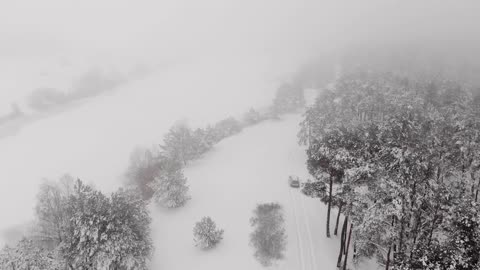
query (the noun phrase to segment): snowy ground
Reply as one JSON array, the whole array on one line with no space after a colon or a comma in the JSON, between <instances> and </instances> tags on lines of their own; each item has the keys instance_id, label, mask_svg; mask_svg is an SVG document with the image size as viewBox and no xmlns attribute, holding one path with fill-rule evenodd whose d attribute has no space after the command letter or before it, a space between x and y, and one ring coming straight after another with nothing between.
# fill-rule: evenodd
<instances>
[{"instance_id":1,"label":"snowy ground","mask_svg":"<svg viewBox=\"0 0 480 270\"><path fill-rule=\"evenodd\" d=\"M251 231L249 220L257 203L277 202L284 206L288 238L288 246L285 259L271 269L308 270L335 269L339 245L337 237L329 239L325 237L325 229L326 207L317 200L303 196L298 189L291 188L287 183L288 175L297 175L304 179L308 177L305 164L306 156L303 148L298 146L296 137L301 116L295 115L280 121L268 121L246 129L241 133L225 140L220 143L202 159L189 165L186 171L193 199L183 208L171 211L153 207L153 236L156 249L153 264L155 269L179 270L184 269L250 269L265 269L253 258L253 250L249 245L249 235ZM204 216L211 216L220 228L225 229L224 240L214 250L204 251L194 248L192 232L194 223ZM332 211L332 220L336 215L336 211Z\"/></svg>"},{"instance_id":2,"label":"snowy ground","mask_svg":"<svg viewBox=\"0 0 480 270\"><path fill-rule=\"evenodd\" d=\"M219 61L208 63L200 62L174 67L166 72L156 73L144 79L122 87L113 93L103 95L66 110L31 123L12 135L0 139L0 161L3 165L0 171L0 245L12 240L22 227L33 219L33 209L40 180L44 177L54 179L66 172L108 192L122 186L123 174L128 164L128 157L134 146L160 143L163 135L177 119L187 119L192 126L202 126L232 115L237 116L251 107L262 107L270 103L275 89L282 81L282 74L270 66L241 62L227 63ZM152 228L156 252L153 261L154 269L263 269L253 256L253 249L249 246L250 218L257 203L278 202L284 206L288 238L288 246L285 260L280 261L273 269L335 269L339 240L325 238L326 207L318 201L301 195L299 190L290 188L287 183L287 177L294 174L307 179L304 148L298 146L296 136L301 117L295 114L280 121L268 121L246 129L237 135L226 139L217 145L201 159L189 165L186 171L191 190L192 200L182 209L167 211L153 207L152 212L154 220ZM225 232L224 239L216 249L206 252L198 250L193 244L192 228L195 222L207 215L212 217Z\"/></svg>"},{"instance_id":3,"label":"snowy ground","mask_svg":"<svg viewBox=\"0 0 480 270\"><path fill-rule=\"evenodd\" d=\"M236 116L252 107L261 107L270 103L280 77L267 65L229 59L205 62L183 63L163 72L157 72L146 78L121 87L116 91L92 99L72 108L28 124L12 135L0 138L0 239L0 247L16 233L13 233L34 218L33 210L38 187L42 178L56 179L64 173L68 173L89 183L106 192L114 190L122 185L122 177L128 165L129 154L136 145L151 145L160 143L163 136L176 120L187 119L192 126L202 126L232 115Z\"/></svg>"}]
</instances>

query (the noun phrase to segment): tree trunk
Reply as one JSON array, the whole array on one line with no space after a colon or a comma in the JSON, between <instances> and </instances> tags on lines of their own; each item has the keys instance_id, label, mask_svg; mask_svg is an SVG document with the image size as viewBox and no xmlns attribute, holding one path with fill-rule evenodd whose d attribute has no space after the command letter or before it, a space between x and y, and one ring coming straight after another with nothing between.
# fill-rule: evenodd
<instances>
[{"instance_id":1,"label":"tree trunk","mask_svg":"<svg viewBox=\"0 0 480 270\"><path fill-rule=\"evenodd\" d=\"M344 243L345 242L341 241L340 249L337 259L337 267L338 269L341 265L342 258L344 250Z\"/></svg>"},{"instance_id":2,"label":"tree trunk","mask_svg":"<svg viewBox=\"0 0 480 270\"><path fill-rule=\"evenodd\" d=\"M344 243L344 247L346 246L347 238L348 225L348 221L349 217L347 216L344 222L344 230L345 232L343 236L342 240ZM344 254L346 253L346 249L344 248L343 252Z\"/></svg>"},{"instance_id":3,"label":"tree trunk","mask_svg":"<svg viewBox=\"0 0 480 270\"><path fill-rule=\"evenodd\" d=\"M402 209L400 221L400 225L399 240L399 247L398 252L399 250L400 254L403 254L403 246L405 226L405 217L404 219L405 213L405 201L406 200L402 199Z\"/></svg>"},{"instance_id":4,"label":"tree trunk","mask_svg":"<svg viewBox=\"0 0 480 270\"><path fill-rule=\"evenodd\" d=\"M326 231L326 235L329 239L330 237L330 215L331 211L332 195L333 177L334 176L330 176L329 195L328 203L327 216Z\"/></svg>"},{"instance_id":5,"label":"tree trunk","mask_svg":"<svg viewBox=\"0 0 480 270\"><path fill-rule=\"evenodd\" d=\"M343 266L343 270L347 270L347 266L348 256L349 247L350 243L352 230L353 229L353 225L351 222L350 227L350 231L349 231L347 243L346 248L345 258Z\"/></svg>"},{"instance_id":6,"label":"tree trunk","mask_svg":"<svg viewBox=\"0 0 480 270\"><path fill-rule=\"evenodd\" d=\"M386 264L385 270L389 270L390 261L391 247L391 245L388 250Z\"/></svg>"},{"instance_id":7,"label":"tree trunk","mask_svg":"<svg viewBox=\"0 0 480 270\"><path fill-rule=\"evenodd\" d=\"M340 241L340 250L337 261L337 268L340 268L341 266L341 262L345 247L346 230L347 230L348 217L349 216L345 217L344 222L342 228L341 236Z\"/></svg>"},{"instance_id":8,"label":"tree trunk","mask_svg":"<svg viewBox=\"0 0 480 270\"><path fill-rule=\"evenodd\" d=\"M437 204L437 208L436 206L434 214L430 231L428 239L428 244L426 245L430 246L433 236L433 233L435 228L435 224L437 220L438 216L438 212L439 204Z\"/></svg>"},{"instance_id":9,"label":"tree trunk","mask_svg":"<svg viewBox=\"0 0 480 270\"><path fill-rule=\"evenodd\" d=\"M335 228L334 233L334 235L337 235L339 222L340 217L343 204L344 203L340 203L337 216Z\"/></svg>"}]
</instances>

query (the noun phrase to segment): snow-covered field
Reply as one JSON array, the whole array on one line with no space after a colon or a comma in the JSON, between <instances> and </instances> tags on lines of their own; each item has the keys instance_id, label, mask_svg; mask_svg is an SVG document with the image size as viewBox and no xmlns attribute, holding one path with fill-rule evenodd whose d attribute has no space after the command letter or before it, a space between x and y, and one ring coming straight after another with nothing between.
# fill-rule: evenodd
<instances>
[{"instance_id":1,"label":"snow-covered field","mask_svg":"<svg viewBox=\"0 0 480 270\"><path fill-rule=\"evenodd\" d=\"M160 143L162 137L175 121L185 119L193 126L203 126L229 116L239 116L251 107L263 107L270 103L276 88L281 81L281 73L262 65L216 62L208 64L198 62L177 66L122 87L115 91L92 99L66 110L26 125L17 134L0 139L0 161L3 165L0 171L0 246L10 240L7 236L22 230L22 226L33 219L35 198L40 180L44 178L55 179L65 173L78 177L104 191L109 192L121 186L130 153L135 146ZM291 174L307 179L304 149L297 144L298 125L301 119L301 115L292 115L277 121L267 121L246 129L240 133L221 142L202 158L189 165L186 170L192 198L184 208L169 211L151 206L153 219L152 230L155 249L152 269L263 269L253 256L253 249L249 246L250 218L257 203L278 202L284 207L288 242L285 259L274 265L272 269L335 269L337 254L339 247L338 239L325 237L326 207L317 200L300 195L300 190L289 188L286 178ZM211 216L225 232L223 241L214 250L202 251L194 247L192 231L194 223L204 216Z\"/></svg>"},{"instance_id":2,"label":"snow-covered field","mask_svg":"<svg viewBox=\"0 0 480 270\"><path fill-rule=\"evenodd\" d=\"M264 269L253 257L253 249L249 245L249 235L252 229L249 223L254 208L258 203L277 202L283 205L287 228L288 242L285 260L279 262L273 269L297 269L301 270L336 269L336 258L339 247L338 238L325 238L325 228L326 208L320 201L303 196L298 189L290 188L287 182L288 175L297 175L306 180L308 176L305 165L306 156L303 148L298 146L296 134L301 117L295 114L280 121L268 121L246 129L239 134L222 141L202 159L189 165L185 172L190 186L192 198L185 207L175 210L163 210L153 206L152 213L154 220L152 227L155 246L154 269L178 270L183 269ZM224 239L214 250L202 251L194 246L192 232L194 224L204 216L211 216L220 228L225 230Z\"/></svg>"},{"instance_id":3,"label":"snow-covered field","mask_svg":"<svg viewBox=\"0 0 480 270\"><path fill-rule=\"evenodd\" d=\"M251 108L268 105L279 82L279 75L267 65L245 61L219 61L183 63L161 72L153 73L149 77L121 87L116 91L94 98L63 112L40 119L25 126L17 133L0 139L0 221L0 246L6 241L5 234L10 234L33 219L35 199L41 178L55 179L67 172L104 191L111 191L122 185L123 175L127 167L130 153L136 145L149 145L161 143L162 137L175 121L185 119L193 126L204 125L215 122L230 115L237 116Z\"/></svg>"}]
</instances>

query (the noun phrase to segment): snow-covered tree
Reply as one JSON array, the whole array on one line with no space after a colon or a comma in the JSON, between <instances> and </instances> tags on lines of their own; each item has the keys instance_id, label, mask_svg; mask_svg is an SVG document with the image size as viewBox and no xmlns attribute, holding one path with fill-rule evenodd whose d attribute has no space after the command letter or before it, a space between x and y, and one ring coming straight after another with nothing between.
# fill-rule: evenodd
<instances>
[{"instance_id":1,"label":"snow-covered tree","mask_svg":"<svg viewBox=\"0 0 480 270\"><path fill-rule=\"evenodd\" d=\"M108 217L108 224L105 233L107 241L104 245L104 260L107 260L106 264L116 269L148 269L147 264L148 260L151 256L153 249L152 242L150 236L150 227L151 219L148 212L146 203L138 193L134 190L125 190L121 189L112 194L110 200L111 205Z\"/></svg>"},{"instance_id":2,"label":"snow-covered tree","mask_svg":"<svg viewBox=\"0 0 480 270\"><path fill-rule=\"evenodd\" d=\"M174 125L164 137L163 144L161 145L164 155L171 159L180 161L186 166L187 162L193 159L197 156L196 148L198 143L193 134L192 130L185 124L181 123Z\"/></svg>"},{"instance_id":3,"label":"snow-covered tree","mask_svg":"<svg viewBox=\"0 0 480 270\"><path fill-rule=\"evenodd\" d=\"M209 136L206 130L201 128L197 128L193 133L193 137L194 143L193 147L194 157L196 159L200 157L209 150L213 147L214 143Z\"/></svg>"},{"instance_id":4,"label":"snow-covered tree","mask_svg":"<svg viewBox=\"0 0 480 270\"><path fill-rule=\"evenodd\" d=\"M200 221L195 224L193 231L195 245L203 249L209 249L215 247L223 238L224 229L217 229L215 222L209 217L203 217Z\"/></svg>"},{"instance_id":5,"label":"snow-covered tree","mask_svg":"<svg viewBox=\"0 0 480 270\"><path fill-rule=\"evenodd\" d=\"M79 180L76 181L73 194L70 197L68 204L69 212L73 214L69 219L68 230L64 241L60 244L61 251L66 261L74 268L98 268L105 267L103 258L102 247L107 241L107 235L105 234L108 224L108 213L110 205L107 197L100 192L95 190L91 187L84 184Z\"/></svg>"},{"instance_id":6,"label":"snow-covered tree","mask_svg":"<svg viewBox=\"0 0 480 270\"><path fill-rule=\"evenodd\" d=\"M158 149L154 149L136 148L132 153L130 159L130 164L126 174L129 180L129 183L140 190L145 200L146 199L150 199L153 195L154 191L152 190L151 185L154 181L156 177L165 172L179 170L183 165L179 160L171 159L162 154Z\"/></svg>"},{"instance_id":7,"label":"snow-covered tree","mask_svg":"<svg viewBox=\"0 0 480 270\"><path fill-rule=\"evenodd\" d=\"M16 246L3 248L0 252L0 269L5 270L55 270L64 269L65 265L64 264L55 251L50 251L43 248L37 243L30 239L24 238Z\"/></svg>"},{"instance_id":8,"label":"snow-covered tree","mask_svg":"<svg viewBox=\"0 0 480 270\"><path fill-rule=\"evenodd\" d=\"M119 269L146 269L146 262L150 255L152 250L149 227L150 219L145 203L135 192L121 190L112 194L110 198L77 180L73 193L70 197L68 203L69 212L73 215L69 218L68 231L60 246L61 255L72 269L107 269L111 267Z\"/></svg>"},{"instance_id":9,"label":"snow-covered tree","mask_svg":"<svg viewBox=\"0 0 480 270\"><path fill-rule=\"evenodd\" d=\"M74 179L70 175L65 175L58 181L53 181L45 180L40 186L40 191L37 196L37 203L35 208L37 219L34 234L35 239L48 246L55 246L62 242L67 229L68 220L72 214L68 212L67 204L69 197L73 191Z\"/></svg>"},{"instance_id":10,"label":"snow-covered tree","mask_svg":"<svg viewBox=\"0 0 480 270\"><path fill-rule=\"evenodd\" d=\"M284 258L284 253L286 246L286 234L282 207L277 203L266 203L264 204L259 204L254 211L253 216L250 221L254 230L250 236L250 243L255 249L254 256L263 266L270 266L273 262Z\"/></svg>"},{"instance_id":11,"label":"snow-covered tree","mask_svg":"<svg viewBox=\"0 0 480 270\"><path fill-rule=\"evenodd\" d=\"M156 202L161 205L170 208L174 208L182 206L191 198L188 194L189 188L186 184L187 180L183 173L181 169L180 170L166 171L155 177L155 181L151 183L152 190L155 192L153 196Z\"/></svg>"},{"instance_id":12,"label":"snow-covered tree","mask_svg":"<svg viewBox=\"0 0 480 270\"><path fill-rule=\"evenodd\" d=\"M419 251L432 252L432 258L443 257L438 254L457 254L461 248L451 250L452 244L445 246L440 244L454 227L453 223L445 222L450 214L448 210L462 198L474 203L478 198L479 144L480 112L473 95L468 89L450 81L438 80L434 82L388 74L365 73L361 72L343 76L337 83L335 91L326 91L306 113L299 136L300 142L307 145L308 169L315 176L326 174L331 176L333 170L341 173L335 191L327 202L339 202L346 217L344 224L350 223L353 244L356 252L356 257L377 257L387 268L406 269L413 263L429 256ZM342 260L342 252L347 259L349 241L345 242L345 225L342 231L339 264ZM347 269L347 262L345 258L342 269ZM466 262L468 255L461 260Z\"/></svg>"}]
</instances>

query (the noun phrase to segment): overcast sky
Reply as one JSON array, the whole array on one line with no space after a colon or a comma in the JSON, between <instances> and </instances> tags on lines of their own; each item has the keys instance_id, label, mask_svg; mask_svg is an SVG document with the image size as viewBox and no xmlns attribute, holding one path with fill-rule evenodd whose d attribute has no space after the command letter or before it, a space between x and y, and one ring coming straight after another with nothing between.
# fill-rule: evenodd
<instances>
[{"instance_id":1,"label":"overcast sky","mask_svg":"<svg viewBox=\"0 0 480 270\"><path fill-rule=\"evenodd\" d=\"M151 61L175 61L179 59L238 56L243 55L257 55L278 61L300 62L320 52L332 50L338 51L351 46L361 44L373 47L387 44L416 43L432 46L428 41L453 48L476 47L480 34L479 20L480 1L470 0L455 1L451 0L396 1L382 0L351 1L293 0L208 0L201 1L171 0L1 0L0 5L0 57L4 64L22 59L22 67L39 59L66 57L83 58L98 61L112 59L128 62L147 59ZM2 87L0 97L5 100L13 93L7 94L7 87ZM16 73L22 75L24 69L20 68Z\"/></svg>"}]
</instances>

